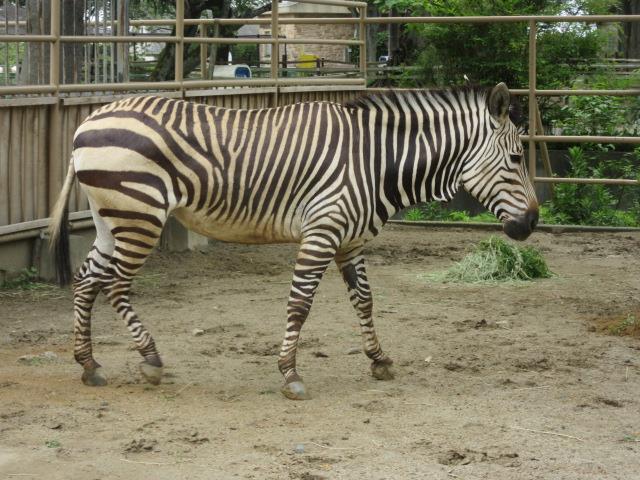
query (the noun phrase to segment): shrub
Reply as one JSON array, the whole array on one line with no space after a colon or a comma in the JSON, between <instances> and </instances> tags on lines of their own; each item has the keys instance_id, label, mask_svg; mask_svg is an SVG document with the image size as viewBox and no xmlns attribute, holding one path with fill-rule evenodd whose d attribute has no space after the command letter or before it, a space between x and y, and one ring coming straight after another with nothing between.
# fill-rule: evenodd
<instances>
[{"instance_id":1,"label":"shrub","mask_svg":"<svg viewBox=\"0 0 640 480\"><path fill-rule=\"evenodd\" d=\"M590 225L603 226L640 226L640 188L632 186L612 186L592 184L573 184L565 183L556 185L553 199L545 203L541 209L541 217L545 223ZM640 149L637 149L620 160L602 160L598 162L588 156L581 147L573 147L568 150L571 161L570 177L597 178L640 178L640 173L632 158L640 159ZM618 210L625 203L631 207L627 210Z\"/></svg>"}]
</instances>

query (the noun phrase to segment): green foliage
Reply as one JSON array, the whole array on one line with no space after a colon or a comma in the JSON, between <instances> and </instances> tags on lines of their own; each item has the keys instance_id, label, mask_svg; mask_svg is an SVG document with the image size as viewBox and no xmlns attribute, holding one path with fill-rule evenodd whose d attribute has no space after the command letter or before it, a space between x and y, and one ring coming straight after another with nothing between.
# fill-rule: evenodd
<instances>
[{"instance_id":1,"label":"green foliage","mask_svg":"<svg viewBox=\"0 0 640 480\"><path fill-rule=\"evenodd\" d=\"M22 272L14 279L6 281L0 286L0 289L7 290L31 290L41 288L42 284L38 282L38 271L33 267L22 270Z\"/></svg>"},{"instance_id":2,"label":"green foliage","mask_svg":"<svg viewBox=\"0 0 640 480\"><path fill-rule=\"evenodd\" d=\"M528 280L539 278L548 278L553 275L540 252L533 247L519 247L499 237L493 236L480 242L472 252L468 254L460 261L444 272L428 276L430 279L447 282L458 282L471 283Z\"/></svg>"},{"instance_id":3,"label":"green foliage","mask_svg":"<svg viewBox=\"0 0 640 480\"><path fill-rule=\"evenodd\" d=\"M640 97L634 96L575 96L569 98L566 104L549 112L553 114L552 125L561 129L565 135L595 135L618 136L640 136ZM630 75L625 77L616 76L605 73L600 74L587 81L576 82L575 86L579 88L608 89L626 89L633 88L640 84L640 70L637 70Z\"/></svg>"},{"instance_id":4,"label":"green foliage","mask_svg":"<svg viewBox=\"0 0 640 480\"><path fill-rule=\"evenodd\" d=\"M444 207L439 202L431 202L411 208L404 214L404 220L413 221L446 221L469 222L475 222L496 223L497 221L494 215L489 212L483 212L477 215L471 215L466 211L462 211L450 210Z\"/></svg>"},{"instance_id":5,"label":"green foliage","mask_svg":"<svg viewBox=\"0 0 640 480\"><path fill-rule=\"evenodd\" d=\"M61 443L57 440L48 440L45 442L45 446L48 448L59 448L61 447Z\"/></svg>"},{"instance_id":6,"label":"green foliage","mask_svg":"<svg viewBox=\"0 0 640 480\"><path fill-rule=\"evenodd\" d=\"M522 88L528 86L528 26L527 22L509 23L494 22L477 24L417 24L409 27L424 45L415 61L422 69L425 83L431 85L449 85L462 83L465 73L474 83L491 84L503 81L513 88ZM538 68L537 87L552 88L570 84L577 74L598 59L603 45L606 40L599 30L584 24L539 24L537 34ZM554 14L565 12L569 6L564 2L549 0L526 1L522 0L451 0L453 1L412 2L415 10L424 15L441 16L456 16ZM602 1L602 5L592 2L572 2L572 6L593 13L605 11L614 1Z\"/></svg>"},{"instance_id":7,"label":"green foliage","mask_svg":"<svg viewBox=\"0 0 640 480\"><path fill-rule=\"evenodd\" d=\"M553 200L544 203L540 212L544 223L613 226L640 226L640 189L636 186L613 186L590 184L573 184L565 183L556 185ZM640 178L640 171L637 165L640 160L640 147L620 160L609 159L596 162L587 155L581 147L571 147L569 151L571 162L570 176L580 178L621 178L636 179ZM627 210L619 210L620 205L625 203L631 207ZM636 157L634 162L632 156Z\"/></svg>"}]
</instances>

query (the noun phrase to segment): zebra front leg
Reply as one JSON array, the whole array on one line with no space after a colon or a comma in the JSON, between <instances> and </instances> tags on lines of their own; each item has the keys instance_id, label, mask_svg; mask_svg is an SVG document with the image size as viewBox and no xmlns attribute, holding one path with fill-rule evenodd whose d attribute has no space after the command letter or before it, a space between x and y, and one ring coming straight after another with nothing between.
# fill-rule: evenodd
<instances>
[{"instance_id":1,"label":"zebra front leg","mask_svg":"<svg viewBox=\"0 0 640 480\"><path fill-rule=\"evenodd\" d=\"M339 252L335 259L347 286L351 302L359 316L365 353L372 361L371 367L372 375L379 380L389 380L395 377L390 367L393 362L382 350L373 324L372 313L373 302L370 287L367 279L364 259L361 254L363 246L359 246L352 249Z\"/></svg>"},{"instance_id":2,"label":"zebra front leg","mask_svg":"<svg viewBox=\"0 0 640 480\"><path fill-rule=\"evenodd\" d=\"M301 329L307 317L312 304L314 295L322 277L335 255L335 245L325 237L316 237L304 240L298 253L287 308L287 326L279 357L278 366L284 377L285 383L281 390L285 397L295 400L305 400L310 398L302 379L296 371L296 352Z\"/></svg>"}]
</instances>

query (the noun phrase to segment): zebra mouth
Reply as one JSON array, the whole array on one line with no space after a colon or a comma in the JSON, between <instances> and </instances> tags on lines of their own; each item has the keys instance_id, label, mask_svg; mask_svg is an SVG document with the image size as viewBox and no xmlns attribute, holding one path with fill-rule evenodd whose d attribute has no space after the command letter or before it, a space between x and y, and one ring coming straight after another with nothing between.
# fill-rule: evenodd
<instances>
[{"instance_id":1,"label":"zebra mouth","mask_svg":"<svg viewBox=\"0 0 640 480\"><path fill-rule=\"evenodd\" d=\"M527 239L537 226L539 213L537 208L531 208L526 211L524 215L513 217L506 215L502 221L503 223L503 230L507 236L515 240L520 241Z\"/></svg>"}]
</instances>

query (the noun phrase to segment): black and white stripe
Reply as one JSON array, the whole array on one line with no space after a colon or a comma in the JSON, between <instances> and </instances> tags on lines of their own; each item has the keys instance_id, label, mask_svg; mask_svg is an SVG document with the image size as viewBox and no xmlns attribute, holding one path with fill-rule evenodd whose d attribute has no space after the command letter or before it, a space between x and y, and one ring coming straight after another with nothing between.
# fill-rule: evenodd
<instances>
[{"instance_id":1,"label":"black and white stripe","mask_svg":"<svg viewBox=\"0 0 640 480\"><path fill-rule=\"evenodd\" d=\"M91 350L90 322L92 305L98 291L104 291L131 331L143 359L142 370L150 381L159 382L162 364L152 339L129 304L130 283L157 242L168 215L173 214L190 229L213 238L248 243L300 242L288 304L286 332L278 364L285 378L284 394L294 399L307 396L294 365L299 334L324 271L333 260L339 266L360 319L366 354L373 360L372 371L377 378L388 378L391 360L382 351L372 323L372 301L362 254L363 245L377 234L388 219L398 211L417 202L450 200L461 185L502 220L508 235L524 239L536 225L537 203L522 160L522 147L516 128L508 118L509 94L503 83L491 91L480 89L402 92L364 97L348 106L318 101L262 110L229 110L158 97L131 98L107 105L90 116L78 129L68 176L52 220L52 236L58 243L66 241L59 231L73 179L76 174L89 199L98 234L93 248L74 280L76 360L85 367L85 384L105 383Z\"/></svg>"}]
</instances>

